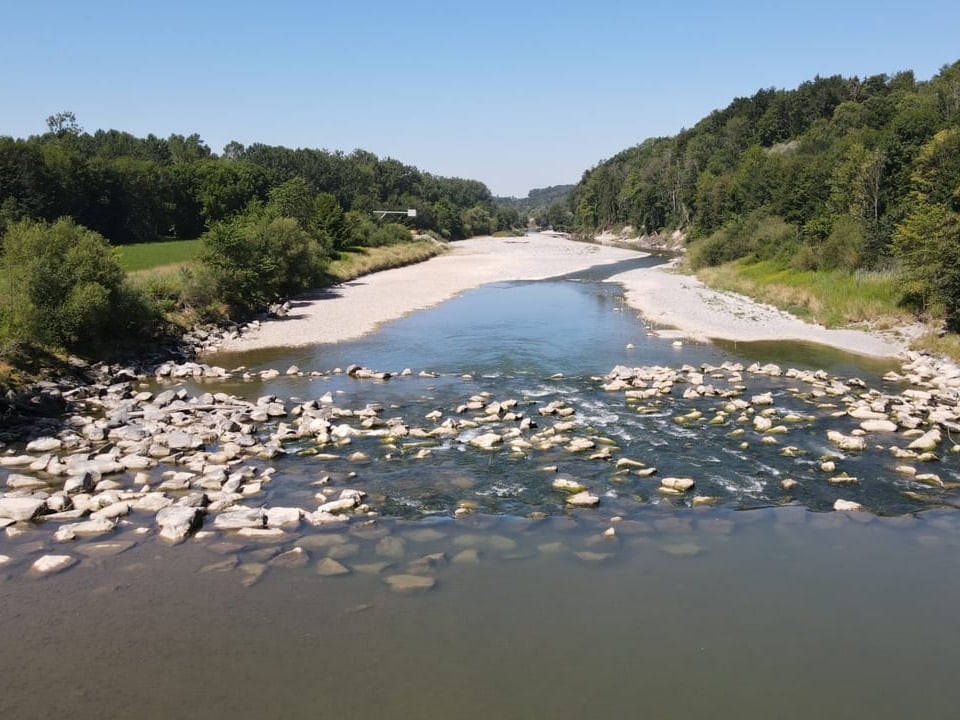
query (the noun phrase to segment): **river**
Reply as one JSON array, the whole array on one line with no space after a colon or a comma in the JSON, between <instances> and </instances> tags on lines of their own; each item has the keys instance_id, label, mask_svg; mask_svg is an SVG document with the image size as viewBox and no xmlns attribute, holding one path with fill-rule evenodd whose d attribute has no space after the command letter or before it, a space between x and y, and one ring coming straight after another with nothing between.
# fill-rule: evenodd
<instances>
[{"instance_id":1,"label":"river","mask_svg":"<svg viewBox=\"0 0 960 720\"><path fill-rule=\"evenodd\" d=\"M116 536L130 547L118 555L89 557L64 574L27 580L18 566L0 568L0 716L6 717L407 718L579 718L596 716L846 718L954 717L960 694L954 682L956 601L960 594L960 526L950 493L926 491L897 473L888 452L872 447L861 453L839 453L825 442L826 429L854 427L796 377L748 372L751 363L824 370L832 377L893 391L884 375L894 365L800 344L677 344L655 336L605 278L626 268L622 263L548 281L493 284L395 322L358 341L215 358L223 366L298 368L307 372L268 380L217 382L216 392L307 399L330 393L339 408L382 406L381 415L429 426L428 413L452 418L470 399L516 401L515 409L547 426L537 410L554 401L575 409L573 433L595 443L586 454L559 448L482 451L468 444L485 425L450 436L389 443L378 437L354 437L348 449L363 459L318 455L308 442L291 443L263 497L264 504L309 504L318 477L364 489L379 519L318 532L303 528L280 543L237 543L225 534L168 547L129 528ZM616 365L689 368L722 388L743 382L747 395L769 393L777 418L796 417L787 434L768 445L732 417L712 425L688 414L712 417L724 399L667 397L637 404L601 387ZM559 474L580 480L601 499L598 508L570 509L550 481ZM383 582L391 567L436 581L428 592L400 595ZM692 507L690 494L663 494L657 477L692 476L709 507ZM355 363L399 374L386 381L360 380L330 371ZM858 482L827 483L820 463L829 457ZM618 456L658 469L652 478L614 469ZM936 471L948 482L958 478L956 455L937 463ZM863 503L866 512L831 512L840 497ZM299 544L304 560L278 564L276 557ZM40 540L28 535L7 543L23 553ZM341 575L317 572L326 558L350 571ZM190 392L214 391L208 384L185 384Z\"/></svg>"}]
</instances>

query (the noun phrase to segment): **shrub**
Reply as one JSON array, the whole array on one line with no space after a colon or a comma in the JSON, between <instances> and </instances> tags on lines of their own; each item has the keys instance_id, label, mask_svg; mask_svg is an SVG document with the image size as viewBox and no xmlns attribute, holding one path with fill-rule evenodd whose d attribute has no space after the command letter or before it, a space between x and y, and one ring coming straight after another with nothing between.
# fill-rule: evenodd
<instances>
[{"instance_id":1,"label":"shrub","mask_svg":"<svg viewBox=\"0 0 960 720\"><path fill-rule=\"evenodd\" d=\"M326 256L320 244L306 232L291 218L274 218L254 212L232 220L215 224L205 235L200 257L202 262L211 273L218 298L227 304L234 313L247 314L263 309L274 300L304 291L320 283L326 263Z\"/></svg>"},{"instance_id":2,"label":"shrub","mask_svg":"<svg viewBox=\"0 0 960 720\"><path fill-rule=\"evenodd\" d=\"M4 268L8 283L3 323L3 330L14 337L85 353L114 348L131 340L153 335L158 328L159 314L146 297L129 286L113 250L103 237L66 218L53 223L23 221L11 224L4 238Z\"/></svg>"},{"instance_id":3,"label":"shrub","mask_svg":"<svg viewBox=\"0 0 960 720\"><path fill-rule=\"evenodd\" d=\"M786 262L794 252L797 244L795 227L786 222L782 218L758 213L753 213L726 225L706 238L695 241L691 246L689 252L690 263L694 270L708 266L714 266L743 258L754 260L778 260Z\"/></svg>"}]
</instances>

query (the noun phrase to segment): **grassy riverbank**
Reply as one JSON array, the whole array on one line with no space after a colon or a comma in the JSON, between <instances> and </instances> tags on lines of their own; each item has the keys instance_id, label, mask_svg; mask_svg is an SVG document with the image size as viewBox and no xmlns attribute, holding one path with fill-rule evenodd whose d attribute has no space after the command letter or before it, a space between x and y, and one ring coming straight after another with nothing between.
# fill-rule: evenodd
<instances>
[{"instance_id":1,"label":"grassy riverbank","mask_svg":"<svg viewBox=\"0 0 960 720\"><path fill-rule=\"evenodd\" d=\"M331 262L325 272L331 284L348 281L371 273L404 266L424 261L447 251L447 244L429 239L378 247L359 247L340 252L339 257Z\"/></svg>"},{"instance_id":2,"label":"grassy riverbank","mask_svg":"<svg viewBox=\"0 0 960 720\"><path fill-rule=\"evenodd\" d=\"M735 262L699 269L696 276L715 289L739 293L789 312L805 320L815 322L828 327L843 327L867 325L875 329L887 329L911 323L914 316L902 306L903 294L896 274L891 272L843 271L803 271L785 268L771 260L751 263Z\"/></svg>"},{"instance_id":3,"label":"grassy riverbank","mask_svg":"<svg viewBox=\"0 0 960 720\"><path fill-rule=\"evenodd\" d=\"M702 268L696 272L697 277L713 289L738 293L788 312L802 319L831 328L851 327L885 331L909 328L910 345L912 349L960 360L960 338L955 334L938 332L936 319L930 320L928 329L917 331L918 320L913 311L906 306L902 281L895 271L802 271L783 267L774 261L747 262L734 261L722 265Z\"/></svg>"}]
</instances>

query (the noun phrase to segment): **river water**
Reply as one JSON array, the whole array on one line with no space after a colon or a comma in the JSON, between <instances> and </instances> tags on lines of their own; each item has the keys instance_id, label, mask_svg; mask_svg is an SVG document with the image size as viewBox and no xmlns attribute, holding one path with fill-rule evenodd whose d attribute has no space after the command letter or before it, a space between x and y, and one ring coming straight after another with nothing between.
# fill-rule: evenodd
<instances>
[{"instance_id":1,"label":"river water","mask_svg":"<svg viewBox=\"0 0 960 720\"><path fill-rule=\"evenodd\" d=\"M605 278L628 267L621 263L557 280L490 285L398 321L354 342L215 358L224 367L299 367L305 374L216 384L216 392L307 399L330 393L342 409L382 405L382 415L429 427L428 412L452 418L472 398L518 402L515 409L548 425L535 411L555 400L575 409L573 433L658 470L652 479L616 470L611 460L560 448L481 451L468 445L484 424L451 437L388 443L377 437L354 438L348 449L366 460L320 455L307 443L292 443L265 492L264 505L309 504L320 476L365 490L380 519L324 531L301 530L280 543L240 545L224 535L168 547L130 530L116 535L131 546L120 555L87 558L67 572L40 580L26 579L18 566L0 568L0 717L282 718L579 718L603 715L693 718L850 718L955 717L960 694L955 683L957 604L960 593L960 528L952 494L905 481L887 452L840 453L825 442L826 429L855 427L795 378L748 373L752 363L825 369L831 376L894 392L881 376L896 365L799 344L702 344L658 339ZM746 395L770 392L777 416L797 418L777 444L765 444L730 420L713 425L683 418L694 410L709 418L724 400L670 397L638 405L600 387L615 365L703 368L719 387L743 381ZM550 486L556 468L602 498L598 508L571 510ZM689 495L662 495L657 477L694 476L698 493L716 499L712 507L692 507ZM430 592L398 595L384 583L385 573L409 571L437 581ZM376 382L329 371L352 364L409 375ZM830 457L859 482L828 484L819 466ZM299 544L310 561L290 568L274 561L278 554ZM948 484L958 478L956 456L944 457L935 470ZM863 503L866 513L830 512L840 497ZM352 571L337 577L316 572L325 557ZM35 538L25 535L14 549L28 553ZM186 385L191 392L215 391L209 385ZM788 492L780 483L788 477L799 483ZM474 510L455 519L458 506Z\"/></svg>"}]
</instances>

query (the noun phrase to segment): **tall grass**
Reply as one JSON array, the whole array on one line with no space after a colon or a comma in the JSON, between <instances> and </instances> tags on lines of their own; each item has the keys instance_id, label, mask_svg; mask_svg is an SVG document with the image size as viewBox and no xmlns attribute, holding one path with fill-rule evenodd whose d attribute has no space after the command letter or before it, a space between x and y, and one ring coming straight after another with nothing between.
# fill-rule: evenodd
<instances>
[{"instance_id":1,"label":"tall grass","mask_svg":"<svg viewBox=\"0 0 960 720\"><path fill-rule=\"evenodd\" d=\"M377 247L363 248L354 248L340 253L338 258L329 264L326 273L331 283L345 282L370 273L421 262L445 252L447 245L430 239Z\"/></svg>"},{"instance_id":2,"label":"tall grass","mask_svg":"<svg viewBox=\"0 0 960 720\"><path fill-rule=\"evenodd\" d=\"M891 271L876 272L835 270L831 271L806 271L786 268L774 261L763 261L751 263L740 261L702 269L696 273L709 286L746 295L827 327L839 327L862 324L881 329L911 322L914 318L902 305L903 296L897 272Z\"/></svg>"}]
</instances>

